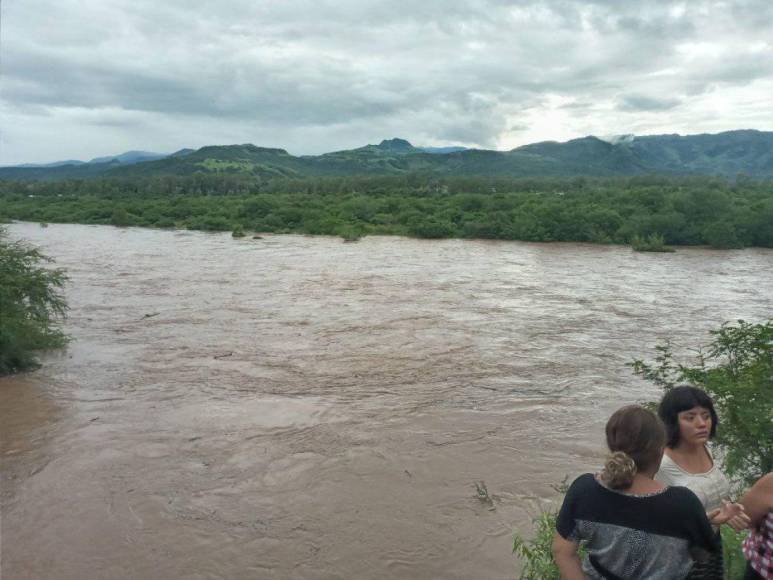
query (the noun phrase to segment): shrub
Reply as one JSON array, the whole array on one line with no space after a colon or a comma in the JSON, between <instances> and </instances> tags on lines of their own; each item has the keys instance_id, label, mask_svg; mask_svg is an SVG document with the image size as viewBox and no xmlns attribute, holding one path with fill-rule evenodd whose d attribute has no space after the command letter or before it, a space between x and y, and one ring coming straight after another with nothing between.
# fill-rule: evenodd
<instances>
[{"instance_id":1,"label":"shrub","mask_svg":"<svg viewBox=\"0 0 773 580\"><path fill-rule=\"evenodd\" d=\"M666 246L664 237L659 234L651 234L645 238L636 235L632 237L631 244L633 250L641 252L673 252L673 249Z\"/></svg>"},{"instance_id":2,"label":"shrub","mask_svg":"<svg viewBox=\"0 0 773 580\"><path fill-rule=\"evenodd\" d=\"M432 218L429 218L425 221L409 223L409 232L411 236L420 238L437 239L451 237L454 235L454 228L450 223L438 221Z\"/></svg>"},{"instance_id":3,"label":"shrub","mask_svg":"<svg viewBox=\"0 0 773 580\"><path fill-rule=\"evenodd\" d=\"M513 552L520 558L523 566L519 580L560 580L560 574L552 556L552 541L556 526L557 512L551 511L541 513L533 520L534 528L534 535L532 539L527 541L518 535L514 536L513 547Z\"/></svg>"},{"instance_id":4,"label":"shrub","mask_svg":"<svg viewBox=\"0 0 773 580\"><path fill-rule=\"evenodd\" d=\"M348 242L352 242L359 241L364 234L364 230L361 226L348 224L344 224L337 228L337 233L344 241Z\"/></svg>"},{"instance_id":5,"label":"shrub","mask_svg":"<svg viewBox=\"0 0 773 580\"><path fill-rule=\"evenodd\" d=\"M735 226L730 221L719 221L705 226L703 234L705 240L711 247L719 249L727 249L742 248L743 244L738 237Z\"/></svg>"},{"instance_id":6,"label":"shrub","mask_svg":"<svg viewBox=\"0 0 773 580\"><path fill-rule=\"evenodd\" d=\"M67 340L59 325L66 314L67 306L61 291L66 280L64 270L46 268L43 264L52 260L24 242L12 242L7 240L7 233L0 228L0 375L31 369L39 365L34 351L64 346Z\"/></svg>"},{"instance_id":7,"label":"shrub","mask_svg":"<svg viewBox=\"0 0 773 580\"><path fill-rule=\"evenodd\" d=\"M698 351L697 360L692 364L674 364L672 345L667 342L657 347L659 353L653 365L636 359L631 365L637 374L667 390L680 383L687 383L703 389L712 397L721 423L716 440L725 471L732 477L749 485L764 474L773 470L773 357L773 319L753 325L740 319L735 325L726 323L711 333L713 340Z\"/></svg>"},{"instance_id":8,"label":"shrub","mask_svg":"<svg viewBox=\"0 0 773 580\"><path fill-rule=\"evenodd\" d=\"M126 209L122 207L118 207L113 210L111 215L110 222L113 225L121 227L124 227L132 224L132 219Z\"/></svg>"}]
</instances>

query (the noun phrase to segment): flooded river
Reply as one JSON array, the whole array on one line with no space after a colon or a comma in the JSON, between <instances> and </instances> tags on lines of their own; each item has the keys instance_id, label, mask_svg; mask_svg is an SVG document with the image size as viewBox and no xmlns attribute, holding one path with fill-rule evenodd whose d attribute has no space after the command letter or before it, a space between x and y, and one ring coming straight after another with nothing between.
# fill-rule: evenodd
<instances>
[{"instance_id":1,"label":"flooded river","mask_svg":"<svg viewBox=\"0 0 773 580\"><path fill-rule=\"evenodd\" d=\"M65 352L49 356L38 372L0 379L0 417L2 465L2 579L247 578L318 579L425 578L515 578L517 564L510 552L513 530L528 531L531 516L557 498L550 485L595 467L603 454L601 429L609 413L624 403L656 397L655 389L633 376L625 365L634 357L652 358L658 338L672 337L683 350L706 340L708 331L727 319L759 320L773 314L773 251L684 249L674 254L640 254L623 247L369 237L356 244L325 237L281 236L236 240L225 234L68 225L13 224L9 233L39 245L69 272L70 317L65 327L74 340ZM493 499L493 508L476 498L475 481L484 481Z\"/></svg>"}]
</instances>

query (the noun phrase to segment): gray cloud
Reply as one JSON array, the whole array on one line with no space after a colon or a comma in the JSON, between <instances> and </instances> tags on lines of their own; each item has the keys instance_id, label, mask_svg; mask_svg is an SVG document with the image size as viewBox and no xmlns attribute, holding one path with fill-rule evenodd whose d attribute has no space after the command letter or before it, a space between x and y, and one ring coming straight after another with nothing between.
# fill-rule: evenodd
<instances>
[{"instance_id":1,"label":"gray cloud","mask_svg":"<svg viewBox=\"0 0 773 580\"><path fill-rule=\"evenodd\" d=\"M509 148L526 140L565 139L589 133L652 132L676 123L673 131L696 132L750 125L769 130L773 111L764 96L773 81L773 7L765 0L620 3L616 1L394 0L226 0L216 5L204 0L28 0L3 5L3 85L0 91L0 164L118 153L122 148L168 150L233 140L285 147L296 153L320 153L398 135L423 144L455 143L476 146ZM706 111L706 98L731 102L720 126Z\"/></svg>"},{"instance_id":2,"label":"gray cloud","mask_svg":"<svg viewBox=\"0 0 773 580\"><path fill-rule=\"evenodd\" d=\"M677 98L668 98L670 97L661 98L642 95L628 95L621 98L620 104L618 108L623 111L666 111L674 108L680 105L682 101Z\"/></svg>"}]
</instances>

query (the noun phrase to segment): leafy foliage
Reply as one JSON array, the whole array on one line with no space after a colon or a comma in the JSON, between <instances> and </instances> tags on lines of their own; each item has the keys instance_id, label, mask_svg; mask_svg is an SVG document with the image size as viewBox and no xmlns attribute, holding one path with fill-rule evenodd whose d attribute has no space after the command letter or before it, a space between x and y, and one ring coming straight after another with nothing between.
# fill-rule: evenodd
<instances>
[{"instance_id":1,"label":"leafy foliage","mask_svg":"<svg viewBox=\"0 0 773 580\"><path fill-rule=\"evenodd\" d=\"M727 526L722 526L721 530L723 553L725 568L725 576L726 580L742 580L745 574L746 562L742 552L742 542L748 532L736 532Z\"/></svg>"},{"instance_id":2,"label":"leafy foliage","mask_svg":"<svg viewBox=\"0 0 773 580\"><path fill-rule=\"evenodd\" d=\"M560 574L552 556L552 542L555 531L557 513L553 511L541 512L533 521L534 527L534 534L532 540L526 540L516 534L513 543L513 552L521 561L523 566L519 580L560 580Z\"/></svg>"},{"instance_id":3,"label":"leafy foliage","mask_svg":"<svg viewBox=\"0 0 773 580\"><path fill-rule=\"evenodd\" d=\"M541 512L533 521L534 527L534 532L531 540L527 540L516 533L513 542L513 552L521 561L523 566L519 580L560 580L560 575L552 555L552 541L556 528L557 510L549 510ZM558 494L565 495L568 489L568 478L565 477L561 484L551 486ZM578 554L581 560L585 555L584 548L581 543Z\"/></svg>"},{"instance_id":4,"label":"leafy foliage","mask_svg":"<svg viewBox=\"0 0 773 580\"><path fill-rule=\"evenodd\" d=\"M231 231L237 223L245 230L333 235L370 234L407 235L429 238L464 238L633 244L640 249L663 249L667 245L709 244L718 247L773 246L773 183L748 180L733 183L714 178L640 177L595 179L526 179L483 177L438 177L426 174L299 178L280 176L241 175L220 172L172 176L42 182L0 182L0 216L30 221L187 228L214 231ZM259 155L286 156L277 149Z\"/></svg>"},{"instance_id":5,"label":"leafy foliage","mask_svg":"<svg viewBox=\"0 0 773 580\"><path fill-rule=\"evenodd\" d=\"M67 310L66 303L61 291L66 280L63 270L46 268L44 264L52 261L27 243L8 241L6 231L0 229L0 375L34 368L38 364L34 354L36 350L62 347L67 340L59 325Z\"/></svg>"},{"instance_id":6,"label":"leafy foliage","mask_svg":"<svg viewBox=\"0 0 773 580\"><path fill-rule=\"evenodd\" d=\"M711 333L713 340L699 351L696 361L691 365L675 363L671 343L658 345L658 355L653 365L637 359L631 364L635 372L667 390L680 383L688 383L703 389L712 397L721 422L716 441L720 448L725 470L730 475L751 484L764 474L773 470L773 364L773 319L756 325L740 320L735 324L726 324Z\"/></svg>"},{"instance_id":7,"label":"leafy foliage","mask_svg":"<svg viewBox=\"0 0 773 580\"><path fill-rule=\"evenodd\" d=\"M631 242L631 246L635 251L646 252L673 252L674 250L665 245L665 237L661 234L654 233L644 238L643 238L635 234Z\"/></svg>"}]
</instances>

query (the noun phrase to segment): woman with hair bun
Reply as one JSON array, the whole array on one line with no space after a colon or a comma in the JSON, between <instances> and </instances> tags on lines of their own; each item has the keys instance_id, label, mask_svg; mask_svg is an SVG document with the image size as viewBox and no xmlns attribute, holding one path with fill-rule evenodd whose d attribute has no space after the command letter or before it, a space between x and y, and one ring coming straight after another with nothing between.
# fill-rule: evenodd
<instances>
[{"instance_id":1,"label":"woman with hair bun","mask_svg":"<svg viewBox=\"0 0 773 580\"><path fill-rule=\"evenodd\" d=\"M562 579L633 580L680 580L687 576L695 559L702 559L719 549L703 507L695 494L682 487L669 487L653 479L662 459L666 438L664 426L653 413L639 406L628 406L620 409L611 416L606 426L607 444L611 453L601 473L596 475L588 473L577 478L569 488L558 516L553 545L553 554ZM581 563L577 551L581 541L588 553Z\"/></svg>"},{"instance_id":2,"label":"woman with hair bun","mask_svg":"<svg viewBox=\"0 0 773 580\"><path fill-rule=\"evenodd\" d=\"M683 486L693 491L700 500L714 529L717 542L722 543L718 526L726 524L738 531L747 528L750 522L741 504L729 502L731 487L727 478L716 464L707 446L708 441L715 436L719 421L711 399L702 389L684 385L672 388L665 394L659 405L658 413L665 426L667 434L665 454L655 479L665 484ZM695 566L689 575L690 580L722 580L724 576L723 552L719 550L710 559Z\"/></svg>"}]
</instances>

